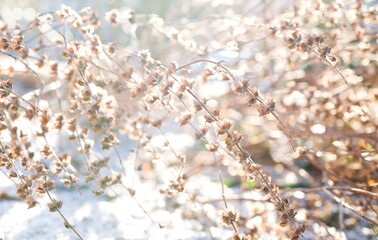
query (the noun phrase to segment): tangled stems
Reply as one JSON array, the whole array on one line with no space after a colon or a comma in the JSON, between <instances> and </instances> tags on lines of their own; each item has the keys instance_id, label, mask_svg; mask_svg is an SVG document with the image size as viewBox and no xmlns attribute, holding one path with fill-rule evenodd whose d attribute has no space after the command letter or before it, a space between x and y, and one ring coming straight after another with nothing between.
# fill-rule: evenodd
<instances>
[{"instance_id":1,"label":"tangled stems","mask_svg":"<svg viewBox=\"0 0 378 240\"><path fill-rule=\"evenodd\" d=\"M186 68L197 63L210 63L225 71L232 79L234 83L236 83L249 95L254 98L260 103L264 105L264 106L268 108L269 107L266 103L260 96L256 95L256 92L252 92L250 88L243 86L243 83L234 76L230 69L225 66L223 61L217 62L212 60L206 59L199 59L187 64L181 66L176 69L176 71L178 71ZM279 119L278 115L273 108L269 111L274 117L278 123L280 127L280 128L288 139L291 145L293 151L295 152L298 146L287 129L283 122Z\"/></svg>"}]
</instances>

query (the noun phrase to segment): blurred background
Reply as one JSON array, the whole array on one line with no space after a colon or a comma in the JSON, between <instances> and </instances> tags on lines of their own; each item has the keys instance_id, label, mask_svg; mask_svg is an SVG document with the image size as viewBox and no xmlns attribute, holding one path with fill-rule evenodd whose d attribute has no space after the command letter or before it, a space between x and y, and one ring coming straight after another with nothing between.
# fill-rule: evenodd
<instances>
[{"instance_id":1,"label":"blurred background","mask_svg":"<svg viewBox=\"0 0 378 240\"><path fill-rule=\"evenodd\" d=\"M259 89L260 96L266 100L273 98L276 102L275 111L298 144L311 150L311 154L304 156L295 155L282 127L271 114L260 118L257 105L248 106L246 96L234 93L234 85L221 81L222 73L213 65L195 64L180 74L180 78L195 80L194 88L200 99L208 97L210 106L221 109L221 117L229 118L244 137L243 145L272 177L274 181L282 190L282 196L288 197L299 212L298 218L309 223L308 239L328 238L330 232L340 239L373 239L375 233L368 223L350 211L346 211L333 197L345 198L353 206L374 217L378 211L375 199L346 191L337 192L331 196L322 192L322 187L360 188L368 196L378 190L378 175L377 132L378 126L377 1L343 1L321 0L314 1L246 0L189 0L70 1L2 0L0 8L1 25L6 23L10 29L16 29L16 22L23 28L41 13L57 12L63 4L78 12L87 7L96 11L95 15L80 12L84 19L91 19L83 26L102 24L93 31L100 36L101 43L97 46L90 34L86 36L75 27L60 20L47 23L26 31L25 41L35 55L26 61L44 77L47 83L58 81L68 86L59 97L70 100L70 91L78 86L67 80L64 71L52 75L50 66L57 61L61 70L69 67L61 56L64 45L55 43L65 33L68 41L74 46L76 41L83 41L78 55L89 62L88 73L93 72L94 83L116 97L119 113L126 113L118 121L123 125L138 114L146 114L142 107L130 115L120 107L138 105L131 101L127 91L115 91L127 80L142 88L152 70L159 74L158 69L146 69L140 62L141 50L148 49L152 57L168 66L173 60L180 66L196 59L210 59L224 62L239 79ZM186 167L189 177L186 189L193 199L184 194L172 199L158 191L167 182L169 168L146 155L137 161L132 152L137 144L119 131L121 141L120 152L125 161L127 170L135 171L136 183L131 185L138 188L138 198L155 219L163 219L168 226L162 230L153 225L132 199L122 199L110 194L96 199L82 179L83 197L61 186L54 194L64 201L68 216L74 220L88 239L130 239L130 235L137 239L219 239L232 236L232 229L220 226L219 221L224 205L221 200L221 185L230 199L229 205L241 210L243 231L264 239L279 239L285 230L278 225L279 218L263 192L254 191L255 183L245 182L246 174L238 162L226 157L222 160L222 183L217 173L216 161L206 149L203 141L194 141L193 130L187 126L177 126L177 118L183 108L173 114L160 106L155 109L158 116L166 116L163 129L174 146L189 156ZM69 239L58 217L41 208L27 210L24 204L9 201L0 203L0 239L3 232L14 239L27 239L32 229L43 225L60 232L58 239ZM17 72L16 61L8 56L0 56L1 76L18 78L13 89L22 96L40 87L39 79L29 73ZM112 169L120 170L115 154L104 151L99 144L102 136L96 134L89 135L96 141L94 156L103 154L111 159ZM109 42L116 42L118 48L112 62L104 61L103 56L94 54L96 47L107 49ZM63 152L76 152L77 143L50 137L50 143ZM151 143L163 153L170 150L158 145L164 141L156 129L147 129L153 137ZM42 227L34 239L53 239L55 232ZM313 45L313 52L301 47L312 37L325 38ZM50 61L43 68L35 65L46 55ZM198 114L193 121L196 126L204 125L202 115ZM53 93L49 96L52 109L58 98ZM137 98L139 104L145 103L143 91ZM10 193L16 196L12 182L8 180ZM15 215L24 217L22 221L8 220ZM77 166L86 167L81 158L76 158ZM113 13L116 24L108 20ZM331 63L326 61L326 56L336 61ZM192 106L193 102L187 97L187 105ZM38 221L38 216L43 216L44 221ZM220 140L213 131L214 140ZM348 88L344 79L353 87Z\"/></svg>"}]
</instances>

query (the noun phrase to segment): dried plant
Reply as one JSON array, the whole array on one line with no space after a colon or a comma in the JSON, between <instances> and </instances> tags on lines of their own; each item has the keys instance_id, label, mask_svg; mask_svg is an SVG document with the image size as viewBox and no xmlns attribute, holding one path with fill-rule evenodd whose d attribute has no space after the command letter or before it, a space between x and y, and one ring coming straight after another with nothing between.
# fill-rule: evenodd
<instances>
[{"instance_id":1,"label":"dried plant","mask_svg":"<svg viewBox=\"0 0 378 240\"><path fill-rule=\"evenodd\" d=\"M39 204L38 198L47 194L49 210L60 215L66 228L70 229L80 240L85 238L65 216L64 203L51 194L58 185L79 190L84 186L91 186L95 197L109 194L132 197L151 221L161 228L165 227L164 221L157 219L152 211L146 210L137 195L144 190L143 183L153 179L160 186L156 190L168 203L185 195L186 203L177 201L175 207L184 209L193 204L202 208L203 213L193 213L205 230L212 227L233 229L231 239L267 239L271 238L312 239L342 238L351 229L373 239L377 232L378 153L378 115L377 6L365 0L350 4L327 1L295 1L291 7L278 5L274 8L262 1L257 5L248 1L240 1L245 10L216 2L192 3L188 1L177 7L181 10L170 13L170 21L155 15L140 14L134 10L111 10L103 16L88 8L78 11L66 6L55 12L43 13L26 25L9 27L5 21L0 23L0 56L12 64L1 68L0 98L0 170L14 182L18 196L32 208ZM207 198L194 183L203 176L209 176L209 170L218 174L219 195ZM105 41L101 29L125 30L123 40ZM185 134L192 141L179 149L171 134ZM203 210L209 203L216 209L218 219L214 219ZM127 159L121 152L131 141L135 144ZM29 91L17 90L26 81L33 88ZM232 183L236 183L239 194L229 194ZM262 12L251 16L251 10L258 8ZM196 11L204 18L192 17ZM50 138L60 138L58 145ZM219 17L218 12L228 13Z\"/></svg>"}]
</instances>

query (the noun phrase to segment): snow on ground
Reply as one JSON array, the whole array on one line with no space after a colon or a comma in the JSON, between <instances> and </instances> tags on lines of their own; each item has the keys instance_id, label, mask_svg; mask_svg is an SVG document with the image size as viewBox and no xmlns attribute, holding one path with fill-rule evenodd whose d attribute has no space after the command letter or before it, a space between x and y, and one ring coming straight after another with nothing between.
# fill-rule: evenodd
<instances>
[{"instance_id":1,"label":"snow on ground","mask_svg":"<svg viewBox=\"0 0 378 240\"><path fill-rule=\"evenodd\" d=\"M81 194L74 190L58 189L52 193L55 197L63 202L62 212L81 235L85 239L115 239L119 240L124 239L209 239L207 235L199 232L201 227L198 223L185 221L180 218L180 211L170 213L163 208L155 209L151 215L154 218L162 219L167 226L161 229L147 217L132 198L126 196L121 198L95 198L90 188L81 190ZM59 240L78 239L74 234L63 226L63 221L58 214L49 212L47 205L48 199L45 197L37 200L41 203L32 209L27 209L27 204L18 200L0 200L0 238L7 240L22 240L27 239L50 240L54 239ZM155 203L162 206L163 202L157 198L161 196L147 196L148 192L144 191L136 196L141 199L141 204L150 212L153 208ZM12 191L6 183L10 182L5 176L1 176L1 181L2 185L0 189ZM149 187L153 187L151 183Z\"/></svg>"}]
</instances>

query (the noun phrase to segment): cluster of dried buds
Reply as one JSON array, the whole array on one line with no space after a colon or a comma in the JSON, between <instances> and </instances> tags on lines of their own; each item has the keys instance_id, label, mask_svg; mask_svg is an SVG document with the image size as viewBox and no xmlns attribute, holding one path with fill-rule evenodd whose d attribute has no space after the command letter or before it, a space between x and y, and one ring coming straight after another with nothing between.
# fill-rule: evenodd
<instances>
[{"instance_id":1,"label":"cluster of dried buds","mask_svg":"<svg viewBox=\"0 0 378 240\"><path fill-rule=\"evenodd\" d=\"M337 62L336 61L336 57L332 55L330 55L331 50L330 46L324 44L326 37L325 37L321 35L308 35L307 33L305 38L303 38L301 33L297 30L296 30L290 34L292 35L286 39L286 42L289 49L294 50L298 49L298 50L306 52L313 52L323 59L328 59L333 63Z\"/></svg>"},{"instance_id":2,"label":"cluster of dried buds","mask_svg":"<svg viewBox=\"0 0 378 240\"><path fill-rule=\"evenodd\" d=\"M10 49L11 49L19 53L21 52L24 47L23 44L23 36L19 35L15 35L13 36L8 38L6 37L2 37L0 40L0 48L5 51L7 51Z\"/></svg>"}]
</instances>

